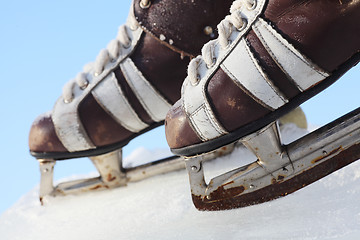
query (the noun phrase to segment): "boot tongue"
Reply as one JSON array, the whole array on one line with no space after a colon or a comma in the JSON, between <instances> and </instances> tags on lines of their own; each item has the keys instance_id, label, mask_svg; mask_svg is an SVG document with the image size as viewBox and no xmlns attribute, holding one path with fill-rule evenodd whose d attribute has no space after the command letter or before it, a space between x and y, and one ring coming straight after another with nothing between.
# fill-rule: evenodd
<instances>
[{"instance_id":1,"label":"boot tongue","mask_svg":"<svg viewBox=\"0 0 360 240\"><path fill-rule=\"evenodd\" d=\"M181 1L159 0L152 0L149 8L142 8L140 5L140 0L134 0L134 13L137 20L144 30L150 33L169 47L181 52L185 55L195 56L200 54L201 47L208 41L217 37L217 33L216 26L229 12L230 7L233 0L189 0Z\"/></svg>"}]
</instances>

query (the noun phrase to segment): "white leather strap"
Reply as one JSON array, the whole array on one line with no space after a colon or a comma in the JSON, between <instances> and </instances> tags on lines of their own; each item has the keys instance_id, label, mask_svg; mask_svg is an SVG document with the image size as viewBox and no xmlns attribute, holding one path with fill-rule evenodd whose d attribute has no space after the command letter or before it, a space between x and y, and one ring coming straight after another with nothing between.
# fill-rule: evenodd
<instances>
[{"instance_id":1,"label":"white leather strap","mask_svg":"<svg viewBox=\"0 0 360 240\"><path fill-rule=\"evenodd\" d=\"M273 28L267 22L262 19L258 19L253 26L254 31L266 49L272 57L278 64L283 71L289 76L298 87L300 91L304 91L316 84L322 80L329 76L329 74L319 68L313 63L309 60L297 50L284 38Z\"/></svg>"},{"instance_id":2,"label":"white leather strap","mask_svg":"<svg viewBox=\"0 0 360 240\"><path fill-rule=\"evenodd\" d=\"M124 94L121 88L118 84L118 80L116 79L115 75L112 71L103 81L96 86L92 93L96 100L101 105L103 109L107 111L117 122L130 131L134 132L138 132L149 126L145 123L138 117L138 116L129 103Z\"/></svg>"},{"instance_id":3,"label":"white leather strap","mask_svg":"<svg viewBox=\"0 0 360 240\"><path fill-rule=\"evenodd\" d=\"M199 137L204 141L223 135L227 132L221 125L217 120L206 97L204 94L204 85L202 84L201 86L194 88L185 88L184 94L182 99L183 101L183 105L185 110L188 114L188 118L191 124L196 131ZM195 100L204 102L198 107L195 110L193 105L190 104ZM185 81L189 81L188 79Z\"/></svg>"},{"instance_id":4,"label":"white leather strap","mask_svg":"<svg viewBox=\"0 0 360 240\"><path fill-rule=\"evenodd\" d=\"M182 95L183 107L191 125L199 137L204 141L215 138L227 133L225 129L217 119L212 110L207 98L205 91L205 87L208 81L228 55L242 38L245 33L250 29L253 23L261 13L266 2L265 0L258 0L255 9L248 9L246 6L242 7L241 12L246 19L247 24L241 31L233 30L229 37L229 46L224 49L219 44L218 39L213 42L214 46L212 47L216 61L214 65L209 68L206 65L204 61L200 61L197 70L199 81L195 87L191 82L189 75L184 81L182 89Z\"/></svg>"},{"instance_id":5,"label":"white leather strap","mask_svg":"<svg viewBox=\"0 0 360 240\"><path fill-rule=\"evenodd\" d=\"M208 63L208 67L201 58L197 58L190 63L191 67L189 76L185 79L182 90L183 108L186 113L190 123L200 138L204 141L218 137L226 132L216 118L207 99L206 93L206 89L208 82L216 71L221 67L224 71L239 87L260 104L273 111L279 108L289 101L272 82L259 64L257 59L251 51L243 36L252 28L255 33L271 56L280 68L297 87L300 91L304 91L315 85L330 75L319 68L297 50L269 24L259 17L267 1L259 0L255 2L254 8L248 8L244 2L238 1L236 5L232 9L232 15L225 18L220 24L222 30L219 34L219 38L214 42L210 42L211 47L207 47L204 51L212 51L208 55L204 54ZM240 29L235 29L234 25L245 26ZM213 60L209 56L216 58L215 64L212 65Z\"/></svg>"},{"instance_id":6,"label":"white leather strap","mask_svg":"<svg viewBox=\"0 0 360 240\"><path fill-rule=\"evenodd\" d=\"M229 77L233 79L235 83L257 101L257 102L271 110L277 109L283 105L288 101L277 89L272 83L259 65L256 59L250 50L246 42L243 38L224 61L221 67L226 72Z\"/></svg>"},{"instance_id":7,"label":"white leather strap","mask_svg":"<svg viewBox=\"0 0 360 240\"><path fill-rule=\"evenodd\" d=\"M124 76L132 90L146 111L153 120L157 122L162 121L165 119L167 113L171 106L156 90L145 78L141 72L137 68L130 58L125 59L120 65L121 70Z\"/></svg>"},{"instance_id":8,"label":"white leather strap","mask_svg":"<svg viewBox=\"0 0 360 240\"><path fill-rule=\"evenodd\" d=\"M135 47L143 32L141 28L139 28L132 30L128 29L128 33L131 40L131 45L127 48L122 49L118 58L115 62L108 62L101 74L97 75L93 69L86 73L86 77L89 82L88 86L83 90L79 86L75 86L73 90L73 99L70 103L65 103L63 97L59 98L54 107L51 115L57 135L59 139L68 151L73 152L86 150L96 148L88 136L78 116L78 109L79 105L88 94L91 94L91 91L107 77L109 73L113 71L121 62L129 56Z\"/></svg>"}]
</instances>

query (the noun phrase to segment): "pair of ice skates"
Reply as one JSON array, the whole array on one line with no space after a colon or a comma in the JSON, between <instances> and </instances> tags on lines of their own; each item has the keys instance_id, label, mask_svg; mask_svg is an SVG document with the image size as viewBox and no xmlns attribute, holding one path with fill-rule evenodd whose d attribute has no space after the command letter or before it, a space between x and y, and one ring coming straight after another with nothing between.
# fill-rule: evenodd
<instances>
[{"instance_id":1,"label":"pair of ice skates","mask_svg":"<svg viewBox=\"0 0 360 240\"><path fill-rule=\"evenodd\" d=\"M185 165L189 173L193 201L197 208L205 210L229 209L259 203L283 196L309 184L360 158L360 134L359 109L288 145L282 145L277 125L278 119L330 85L359 61L360 29L358 22L360 15L360 5L359 1L315 0L299 1L269 0L222 0L206 1L134 0L127 23L120 27L118 36L100 53L95 62L64 87L63 95L56 103L50 115L44 115L34 122L30 132L30 152L40 163L41 171L40 200L45 196L123 186L132 181L181 168ZM123 169L121 163L121 149L133 138L162 124L165 120L166 138L174 154L187 157L173 157L135 168ZM233 143L240 141L258 157L257 161L219 176L205 183L202 162L231 150ZM51 181L55 161L77 157L90 157L101 175L97 178L70 182L54 187Z\"/></svg>"}]
</instances>

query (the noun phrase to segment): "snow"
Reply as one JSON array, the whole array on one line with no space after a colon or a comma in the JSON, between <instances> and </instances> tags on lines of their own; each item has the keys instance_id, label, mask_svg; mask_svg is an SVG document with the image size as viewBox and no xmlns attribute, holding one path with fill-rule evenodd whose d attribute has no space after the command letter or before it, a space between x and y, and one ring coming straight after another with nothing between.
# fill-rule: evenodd
<instances>
[{"instance_id":1,"label":"snow","mask_svg":"<svg viewBox=\"0 0 360 240\"><path fill-rule=\"evenodd\" d=\"M89 193L81 195L52 198L47 198L45 206L41 206L38 200L38 186L21 198L17 203L0 216L0 233L1 239L74 240L133 239L249 239L359 239L360 233L360 162L356 162L313 184L283 198L262 204L239 209L217 212L201 212L196 210L191 201L187 173L183 170L153 177L140 182L131 183L126 187L106 191ZM253 161L253 157L244 147L237 147L234 152L207 164L204 168L209 168L208 175L216 175L231 167L235 167L248 161ZM284 141L291 141L307 132L288 124L283 130ZM149 150L139 148L124 161L134 165L143 163L141 159ZM154 151L153 158L160 157L169 152L165 150Z\"/></svg>"}]
</instances>

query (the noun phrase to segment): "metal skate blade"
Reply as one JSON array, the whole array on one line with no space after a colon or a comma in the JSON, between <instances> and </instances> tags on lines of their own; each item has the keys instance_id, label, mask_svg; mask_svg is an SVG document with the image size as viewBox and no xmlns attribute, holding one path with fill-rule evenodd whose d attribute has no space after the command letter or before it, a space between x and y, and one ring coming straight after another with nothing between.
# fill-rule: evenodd
<instances>
[{"instance_id":1,"label":"metal skate blade","mask_svg":"<svg viewBox=\"0 0 360 240\"><path fill-rule=\"evenodd\" d=\"M93 163L98 171L100 176L98 177L86 179L75 180L61 183L56 186L53 185L54 168L56 161L51 159L39 159L41 176L40 185L40 200L43 204L44 197L49 196L62 196L70 194L75 194L98 190L112 188L126 185L126 177L121 168L122 156L121 149L116 151L101 155L90 158Z\"/></svg>"},{"instance_id":2,"label":"metal skate blade","mask_svg":"<svg viewBox=\"0 0 360 240\"><path fill-rule=\"evenodd\" d=\"M122 168L122 151L120 150L97 156L89 157L101 176L95 178L75 180L61 183L56 186L53 185L54 168L56 161L51 159L39 159L41 176L40 187L40 200L42 204L45 196L63 196L71 194L77 194L125 186L130 182L136 182L154 176L180 170L185 168L184 157L172 156L135 167L129 168ZM212 159L230 153L234 148L234 144L229 145L224 147L215 152L208 154L204 157L204 161Z\"/></svg>"},{"instance_id":3,"label":"metal skate blade","mask_svg":"<svg viewBox=\"0 0 360 240\"><path fill-rule=\"evenodd\" d=\"M195 206L200 210L207 210L211 211L238 208L265 202L284 196L310 184L331 173L359 159L360 155L360 107L333 122L287 145L281 145L279 130L274 123L242 139L243 144L257 156L258 160L245 166L230 171L212 179L209 183L204 182L203 155L185 159L189 176L193 201Z\"/></svg>"}]
</instances>

